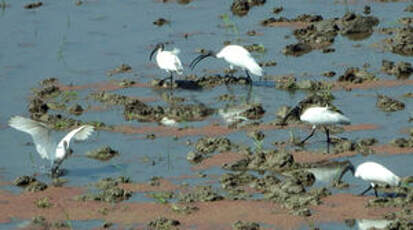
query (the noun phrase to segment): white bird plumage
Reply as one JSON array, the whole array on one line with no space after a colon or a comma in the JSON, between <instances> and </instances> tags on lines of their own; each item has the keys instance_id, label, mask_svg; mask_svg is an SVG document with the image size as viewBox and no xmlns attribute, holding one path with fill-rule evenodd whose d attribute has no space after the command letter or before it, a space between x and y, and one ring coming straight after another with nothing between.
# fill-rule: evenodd
<instances>
[{"instance_id":1,"label":"white bird plumage","mask_svg":"<svg viewBox=\"0 0 413 230\"><path fill-rule=\"evenodd\" d=\"M337 124L346 125L350 124L350 120L347 117L340 113L335 111L332 111L328 106L324 107L320 107L316 106L317 107L311 107L307 109L301 114L300 119L302 121L307 122L313 125L330 125Z\"/></svg>"},{"instance_id":2,"label":"white bird plumage","mask_svg":"<svg viewBox=\"0 0 413 230\"><path fill-rule=\"evenodd\" d=\"M156 60L158 67L168 72L175 72L180 75L184 74L183 73L183 69L182 64L178 56L177 56L180 52L180 50L175 48L171 51L166 51L159 49L158 50L156 56Z\"/></svg>"},{"instance_id":3,"label":"white bird plumage","mask_svg":"<svg viewBox=\"0 0 413 230\"><path fill-rule=\"evenodd\" d=\"M246 72L248 80L251 82L251 78L249 73L259 76L263 76L263 70L258 64L249 52L244 47L237 45L228 45L223 48L216 54L212 51L208 51L208 52L197 57L193 60L189 66L192 69L204 58L212 56L218 58L223 58L226 62L230 64L230 67L232 70L235 66L240 68Z\"/></svg>"},{"instance_id":4,"label":"white bird plumage","mask_svg":"<svg viewBox=\"0 0 413 230\"><path fill-rule=\"evenodd\" d=\"M170 73L171 86L172 88L173 77L173 73L178 73L176 74L182 75L183 73L183 67L178 55L181 51L179 49L175 48L171 51L165 51L164 49L164 45L163 43L159 43L151 53L150 56L150 61L155 52L156 52L156 62L159 68L164 70L169 73Z\"/></svg>"},{"instance_id":5,"label":"white bird plumage","mask_svg":"<svg viewBox=\"0 0 413 230\"><path fill-rule=\"evenodd\" d=\"M258 76L262 76L263 75L263 71L262 69L251 55L248 50L247 51L244 47L237 45L227 45L216 54L217 59L218 58L222 58L227 62L230 64L230 68L233 69L233 66L236 66L242 68L243 70L247 70L251 73Z\"/></svg>"},{"instance_id":6,"label":"white bird plumage","mask_svg":"<svg viewBox=\"0 0 413 230\"><path fill-rule=\"evenodd\" d=\"M399 185L401 180L399 176L396 175L391 171L382 165L374 162L364 162L357 167L354 174L355 177L370 182L372 187L374 187L376 183L377 184L387 184L393 186L397 186Z\"/></svg>"},{"instance_id":7,"label":"white bird plumage","mask_svg":"<svg viewBox=\"0 0 413 230\"><path fill-rule=\"evenodd\" d=\"M77 128L71 131L58 143L52 138L51 133L51 129L47 128L49 127L43 123L19 116L13 116L9 121L9 126L14 128L20 131L30 134L32 137L37 151L42 158L50 160L53 164L56 161L61 161L65 158L72 138L76 140L84 140L88 138L94 131L94 127L89 125L84 125Z\"/></svg>"},{"instance_id":8,"label":"white bird plumage","mask_svg":"<svg viewBox=\"0 0 413 230\"><path fill-rule=\"evenodd\" d=\"M314 135L317 126L324 126L325 131L327 139L327 152L329 152L329 148L330 140L329 129L325 126L332 125L336 125L338 124L343 125L347 125L351 123L349 118L337 111L333 111L328 105L324 107L320 106L313 106L303 110L300 105L298 105L289 111L289 112L284 118L282 122L284 124L288 117L298 111L301 113L299 117L301 121L309 123L313 125L311 133L307 137L300 142L303 144L310 138Z\"/></svg>"},{"instance_id":9,"label":"white bird plumage","mask_svg":"<svg viewBox=\"0 0 413 230\"><path fill-rule=\"evenodd\" d=\"M359 195L363 195L371 189L374 189L375 195L378 196L377 194L376 185L379 184L394 186L400 186L401 182L401 178L388 169L384 166L378 163L369 161L361 164L356 168L350 163L347 168L344 169L341 174L338 178L338 182L340 182L345 173L350 170L354 176L354 177L359 178L370 183L369 187Z\"/></svg>"}]
</instances>

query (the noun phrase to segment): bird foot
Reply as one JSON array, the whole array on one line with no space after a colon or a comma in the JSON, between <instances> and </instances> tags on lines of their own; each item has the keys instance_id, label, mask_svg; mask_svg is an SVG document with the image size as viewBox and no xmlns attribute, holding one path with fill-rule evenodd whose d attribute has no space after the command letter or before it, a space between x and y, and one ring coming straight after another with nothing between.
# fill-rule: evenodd
<instances>
[{"instance_id":1,"label":"bird foot","mask_svg":"<svg viewBox=\"0 0 413 230\"><path fill-rule=\"evenodd\" d=\"M57 168L53 168L51 171L51 177L54 178L58 178L65 175L66 174L66 170Z\"/></svg>"}]
</instances>

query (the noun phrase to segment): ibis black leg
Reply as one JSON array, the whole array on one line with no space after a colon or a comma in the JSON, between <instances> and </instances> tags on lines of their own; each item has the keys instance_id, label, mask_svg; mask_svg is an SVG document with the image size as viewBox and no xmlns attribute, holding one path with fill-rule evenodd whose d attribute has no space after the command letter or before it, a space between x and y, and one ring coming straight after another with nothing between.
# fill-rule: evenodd
<instances>
[{"instance_id":1,"label":"ibis black leg","mask_svg":"<svg viewBox=\"0 0 413 230\"><path fill-rule=\"evenodd\" d=\"M326 127L324 127L326 135L327 140L326 138L327 144L327 153L329 153L329 148L331 140L330 141L329 129Z\"/></svg>"},{"instance_id":2,"label":"ibis black leg","mask_svg":"<svg viewBox=\"0 0 413 230\"><path fill-rule=\"evenodd\" d=\"M248 70L245 70L247 76L247 80L249 85L252 85L252 79L249 74Z\"/></svg>"},{"instance_id":3,"label":"ibis black leg","mask_svg":"<svg viewBox=\"0 0 413 230\"><path fill-rule=\"evenodd\" d=\"M64 160L56 160L55 162L54 160L51 170L51 174L52 178L56 178L59 177L59 168L63 161Z\"/></svg>"},{"instance_id":4,"label":"ibis black leg","mask_svg":"<svg viewBox=\"0 0 413 230\"><path fill-rule=\"evenodd\" d=\"M369 187L361 193L360 192L360 196L363 195L373 188L370 184Z\"/></svg>"},{"instance_id":5,"label":"ibis black leg","mask_svg":"<svg viewBox=\"0 0 413 230\"><path fill-rule=\"evenodd\" d=\"M173 74L174 73L170 72L170 88L172 91L173 87Z\"/></svg>"},{"instance_id":6,"label":"ibis black leg","mask_svg":"<svg viewBox=\"0 0 413 230\"><path fill-rule=\"evenodd\" d=\"M376 187L373 187L374 192L376 197L378 197L378 195Z\"/></svg>"},{"instance_id":7,"label":"ibis black leg","mask_svg":"<svg viewBox=\"0 0 413 230\"><path fill-rule=\"evenodd\" d=\"M311 132L306 138L301 141L301 144L303 144L310 138L314 135L316 128L317 127L313 127Z\"/></svg>"},{"instance_id":8,"label":"ibis black leg","mask_svg":"<svg viewBox=\"0 0 413 230\"><path fill-rule=\"evenodd\" d=\"M250 104L251 97L252 93L252 84L249 84L248 88L248 92L247 97L246 99L248 104Z\"/></svg>"}]
</instances>

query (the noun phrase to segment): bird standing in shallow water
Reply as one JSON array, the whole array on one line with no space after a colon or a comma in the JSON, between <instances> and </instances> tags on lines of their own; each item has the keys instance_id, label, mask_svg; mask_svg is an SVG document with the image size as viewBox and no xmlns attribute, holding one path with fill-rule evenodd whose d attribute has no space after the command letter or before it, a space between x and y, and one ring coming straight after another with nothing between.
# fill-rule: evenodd
<instances>
[{"instance_id":1,"label":"bird standing in shallow water","mask_svg":"<svg viewBox=\"0 0 413 230\"><path fill-rule=\"evenodd\" d=\"M396 175L388 169L382 165L374 162L365 162L361 164L355 169L351 163L344 169L338 178L338 182L340 182L345 173L350 170L355 177L370 182L370 186L359 195L363 195L373 188L376 198L378 195L376 188L376 184L387 184L391 186L400 186L401 182L400 177Z\"/></svg>"},{"instance_id":2,"label":"bird standing in shallow water","mask_svg":"<svg viewBox=\"0 0 413 230\"><path fill-rule=\"evenodd\" d=\"M311 133L307 137L300 142L303 144L310 138L314 135L317 126L323 126L326 134L327 142L327 153L329 153L329 145L331 141L330 139L329 130L326 126L329 125L338 125L336 124L346 125L350 124L350 120L348 118L338 111L334 111L330 109L328 105L324 107L316 106L310 107L301 112L300 116L300 120L309 123L313 125ZM295 106L284 118L281 124L284 124L288 117L302 109L301 106Z\"/></svg>"},{"instance_id":3,"label":"bird standing in shallow water","mask_svg":"<svg viewBox=\"0 0 413 230\"><path fill-rule=\"evenodd\" d=\"M31 135L32 137L37 151L42 158L50 160L52 164L52 168L51 171L52 177L56 177L59 167L67 156L71 139L73 138L77 140L84 140L88 138L94 131L94 127L89 125L84 125L71 131L58 143L52 138L50 134L51 130L45 124L26 118L19 116L13 116L9 121L9 126L10 126L20 131L25 132Z\"/></svg>"},{"instance_id":4,"label":"bird standing in shallow water","mask_svg":"<svg viewBox=\"0 0 413 230\"><path fill-rule=\"evenodd\" d=\"M262 69L248 51L244 47L237 45L227 45L217 53L210 51L197 57L190 63L189 67L192 69L202 60L208 57L223 58L226 62L230 64L230 69L234 69L234 66L241 68L243 70L245 70L249 83L252 84L252 80L249 73L262 77L263 73Z\"/></svg>"},{"instance_id":5,"label":"bird standing in shallow water","mask_svg":"<svg viewBox=\"0 0 413 230\"><path fill-rule=\"evenodd\" d=\"M170 80L171 88L173 87L173 74L174 72L180 75L184 74L183 73L183 69L182 64L178 56L180 52L180 50L175 48L171 51L165 51L164 48L164 44L162 43L158 43L155 48L151 53L149 59L152 60L152 58L156 51L156 62L159 67L160 68L170 73L170 77L169 75Z\"/></svg>"}]
</instances>

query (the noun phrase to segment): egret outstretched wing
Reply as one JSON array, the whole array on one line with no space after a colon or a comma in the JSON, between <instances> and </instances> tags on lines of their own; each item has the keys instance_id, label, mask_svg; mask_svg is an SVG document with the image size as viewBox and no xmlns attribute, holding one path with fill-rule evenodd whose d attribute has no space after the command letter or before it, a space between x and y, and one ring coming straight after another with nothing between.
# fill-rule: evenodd
<instances>
[{"instance_id":1,"label":"egret outstretched wing","mask_svg":"<svg viewBox=\"0 0 413 230\"><path fill-rule=\"evenodd\" d=\"M76 139L77 140L84 140L88 138L93 132L94 131L94 127L89 125L84 125L71 131L60 141L57 147L56 152L55 158L57 159L61 159L65 158L66 152L65 148L69 148L70 142L72 138ZM66 142L66 147L64 146L64 142Z\"/></svg>"},{"instance_id":2,"label":"egret outstretched wing","mask_svg":"<svg viewBox=\"0 0 413 230\"><path fill-rule=\"evenodd\" d=\"M32 137L37 151L42 158L49 159L53 157L50 155L54 153L55 143L50 134L50 130L45 124L26 118L19 116L13 116L9 121L9 125L14 128L20 131L30 134Z\"/></svg>"}]
</instances>

